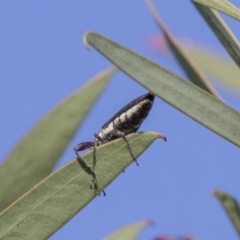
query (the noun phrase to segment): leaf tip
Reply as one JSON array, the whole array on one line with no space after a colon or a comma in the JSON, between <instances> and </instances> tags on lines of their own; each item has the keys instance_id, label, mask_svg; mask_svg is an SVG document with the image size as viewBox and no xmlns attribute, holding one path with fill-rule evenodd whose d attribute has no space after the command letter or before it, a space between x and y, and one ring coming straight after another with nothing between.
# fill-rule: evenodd
<instances>
[{"instance_id":1,"label":"leaf tip","mask_svg":"<svg viewBox=\"0 0 240 240\"><path fill-rule=\"evenodd\" d=\"M157 137L160 138L162 138L166 143L167 139L166 136L160 133L157 133Z\"/></svg>"},{"instance_id":2,"label":"leaf tip","mask_svg":"<svg viewBox=\"0 0 240 240\"><path fill-rule=\"evenodd\" d=\"M213 197L218 197L222 192L219 190L213 190L212 189L211 194Z\"/></svg>"},{"instance_id":3,"label":"leaf tip","mask_svg":"<svg viewBox=\"0 0 240 240\"><path fill-rule=\"evenodd\" d=\"M211 196L216 197L216 193L217 195L216 190L212 190L211 192Z\"/></svg>"},{"instance_id":4,"label":"leaf tip","mask_svg":"<svg viewBox=\"0 0 240 240\"><path fill-rule=\"evenodd\" d=\"M146 222L146 226L154 226L155 224L155 222L151 220L147 220Z\"/></svg>"},{"instance_id":5,"label":"leaf tip","mask_svg":"<svg viewBox=\"0 0 240 240\"><path fill-rule=\"evenodd\" d=\"M88 35L92 32L90 31L86 31L83 35L83 43L84 45L87 50L90 50L90 46L87 40Z\"/></svg>"}]
</instances>

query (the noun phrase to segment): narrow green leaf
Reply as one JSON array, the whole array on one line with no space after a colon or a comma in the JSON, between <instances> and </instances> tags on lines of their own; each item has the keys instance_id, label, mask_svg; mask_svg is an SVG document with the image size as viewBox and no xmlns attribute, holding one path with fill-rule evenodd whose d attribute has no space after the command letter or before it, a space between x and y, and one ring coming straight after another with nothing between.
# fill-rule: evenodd
<instances>
[{"instance_id":1,"label":"narrow green leaf","mask_svg":"<svg viewBox=\"0 0 240 240\"><path fill-rule=\"evenodd\" d=\"M226 57L221 56L217 53L212 50L203 48L202 46L197 46L197 45L192 48L187 49L188 53L197 63L205 72L207 74L214 78L218 81L231 88L236 91L240 91L240 70L236 64L229 59L226 59Z\"/></svg>"},{"instance_id":2,"label":"narrow green leaf","mask_svg":"<svg viewBox=\"0 0 240 240\"><path fill-rule=\"evenodd\" d=\"M227 15L234 18L239 21L240 21L240 10L235 6L227 0L193 0L193 1L206 6L210 8L212 8L226 14Z\"/></svg>"},{"instance_id":3,"label":"narrow green leaf","mask_svg":"<svg viewBox=\"0 0 240 240\"><path fill-rule=\"evenodd\" d=\"M146 0L148 6L157 24L163 33L166 41L178 61L178 62L189 78L190 81L199 87L208 92L212 94L216 97L220 99L221 99L219 95L214 88L207 78L201 70L188 55L186 51L180 45L172 34L168 29L155 8L152 0Z\"/></svg>"},{"instance_id":4,"label":"narrow green leaf","mask_svg":"<svg viewBox=\"0 0 240 240\"><path fill-rule=\"evenodd\" d=\"M146 221L143 221L139 222L125 226L117 230L108 236L103 239L105 240L132 240L136 239L140 232L143 228L152 224L152 222Z\"/></svg>"},{"instance_id":5,"label":"narrow green leaf","mask_svg":"<svg viewBox=\"0 0 240 240\"><path fill-rule=\"evenodd\" d=\"M238 41L231 30L230 29L216 11L213 10L198 3L193 2L193 3L199 12L205 20L209 26L218 38L219 40L225 48L226 50L238 66L240 67L240 46Z\"/></svg>"},{"instance_id":6,"label":"narrow green leaf","mask_svg":"<svg viewBox=\"0 0 240 240\"><path fill-rule=\"evenodd\" d=\"M0 168L0 211L6 207L41 180L49 174L59 158L76 132L79 126L83 121L86 115L108 82L116 68L112 68L98 75L82 88L79 89L64 100L62 101L37 123L35 127L23 138L11 153Z\"/></svg>"},{"instance_id":7,"label":"narrow green leaf","mask_svg":"<svg viewBox=\"0 0 240 240\"><path fill-rule=\"evenodd\" d=\"M96 197L95 191L89 189L89 185L91 177L86 171L81 168L76 158L68 164L45 179L7 208L0 216L0 239L17 240L22 239L26 240L39 239L45 239L49 237L67 222L92 200ZM99 192L101 191L120 174L128 166L133 162L125 142L121 139L105 144L97 148L96 153L96 166L95 170L97 175ZM157 138L164 138L161 134L151 132L132 134L128 138L136 158ZM91 151L82 156L89 164L93 164L93 155Z\"/></svg>"},{"instance_id":8,"label":"narrow green leaf","mask_svg":"<svg viewBox=\"0 0 240 240\"><path fill-rule=\"evenodd\" d=\"M93 32L89 32L85 34L84 39L85 43L89 43L94 47L123 71L136 81L151 91L165 101L209 129L236 145L240 147L240 114L225 104L206 92L192 84L184 80L160 66L132 51L105 37Z\"/></svg>"},{"instance_id":9,"label":"narrow green leaf","mask_svg":"<svg viewBox=\"0 0 240 240\"><path fill-rule=\"evenodd\" d=\"M220 191L215 191L214 190L213 195L216 196L222 205L222 206L225 210L227 214L234 226L239 235L240 235L240 207L237 201L232 197L228 194L224 192Z\"/></svg>"}]
</instances>

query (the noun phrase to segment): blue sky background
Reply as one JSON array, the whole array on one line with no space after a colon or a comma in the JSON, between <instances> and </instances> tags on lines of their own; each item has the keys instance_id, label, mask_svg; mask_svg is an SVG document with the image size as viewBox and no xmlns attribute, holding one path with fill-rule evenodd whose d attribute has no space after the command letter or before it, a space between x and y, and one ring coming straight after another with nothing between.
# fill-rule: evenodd
<instances>
[{"instance_id":1,"label":"blue sky background","mask_svg":"<svg viewBox=\"0 0 240 240\"><path fill-rule=\"evenodd\" d=\"M148 38L157 34L158 30L144 1L94 1L90 0L74 1L51 0L51 1L1 0L0 5L0 44L1 48L0 61L1 91L0 100L1 104L0 135L1 146L0 159L4 159L15 145L36 122L39 118L62 99L99 72L112 65L93 49L89 52L83 47L82 38L85 31L94 30L144 55L186 79L186 76L174 60L151 50ZM142 126L141 131L149 130L164 133L169 140L165 143L158 139L139 159L140 166L132 165L106 189L107 196L94 199L86 208L49 239L53 240L74 239L98 239L127 224L142 220L153 220L156 226L147 228L143 231L139 239L150 239L161 234L175 236L191 235L201 240L220 239L238 239L237 235L219 203L211 194L212 189L221 189L240 199L239 181L240 157L239 149L157 98L149 116ZM93 133L98 132L103 124L123 106L147 91L119 71L112 80L62 157L56 168L60 167L75 157L72 148L79 142L93 139ZM225 52L223 48L189 0L169 1L155 1L161 16L173 33L180 38L188 38L221 52ZM216 88L228 104L239 111L240 94L217 85ZM240 40L239 22L225 16L223 17ZM240 7L239 0L231 1Z\"/></svg>"}]
</instances>

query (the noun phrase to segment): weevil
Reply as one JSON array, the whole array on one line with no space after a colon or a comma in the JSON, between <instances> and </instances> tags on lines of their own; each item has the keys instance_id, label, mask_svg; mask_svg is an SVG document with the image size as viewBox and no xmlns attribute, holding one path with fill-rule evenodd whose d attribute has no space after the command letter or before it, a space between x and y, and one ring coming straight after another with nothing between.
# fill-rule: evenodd
<instances>
[{"instance_id":1,"label":"weevil","mask_svg":"<svg viewBox=\"0 0 240 240\"><path fill-rule=\"evenodd\" d=\"M97 182L96 174L93 167L92 167L80 156L78 152L84 150L93 148L95 150L96 147L121 137L125 142L133 160L138 166L138 162L126 137L129 134L137 132L141 125L148 115L152 107L154 101L155 95L150 92L140 96L129 103L120 110L111 118L103 125L101 130L98 134L94 134L94 142L83 142L74 147L74 151L78 159L85 169L86 168L92 175L92 180L90 186L91 189ZM166 142L166 138L164 135L163 138ZM105 196L105 192L103 191L103 192Z\"/></svg>"}]
</instances>

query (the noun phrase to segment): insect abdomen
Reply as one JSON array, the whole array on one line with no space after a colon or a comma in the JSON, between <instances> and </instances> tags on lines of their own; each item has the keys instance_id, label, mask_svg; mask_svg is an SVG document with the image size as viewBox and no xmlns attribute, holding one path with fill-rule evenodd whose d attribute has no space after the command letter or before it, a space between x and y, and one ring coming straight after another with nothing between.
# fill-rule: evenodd
<instances>
[{"instance_id":1,"label":"insect abdomen","mask_svg":"<svg viewBox=\"0 0 240 240\"><path fill-rule=\"evenodd\" d=\"M147 94L139 98L138 102L136 98L136 103L131 107L125 111L124 111L117 117L113 120L113 122L117 130L124 132L126 134L132 133L137 131L143 121L144 121L152 107L154 99L154 95L150 93Z\"/></svg>"},{"instance_id":2,"label":"insect abdomen","mask_svg":"<svg viewBox=\"0 0 240 240\"><path fill-rule=\"evenodd\" d=\"M140 102L120 115L120 116L113 120L113 122L117 130L124 132L126 134L128 134L137 131L137 130L140 126L147 116L152 107L153 101L152 101L148 99L145 99Z\"/></svg>"}]
</instances>

